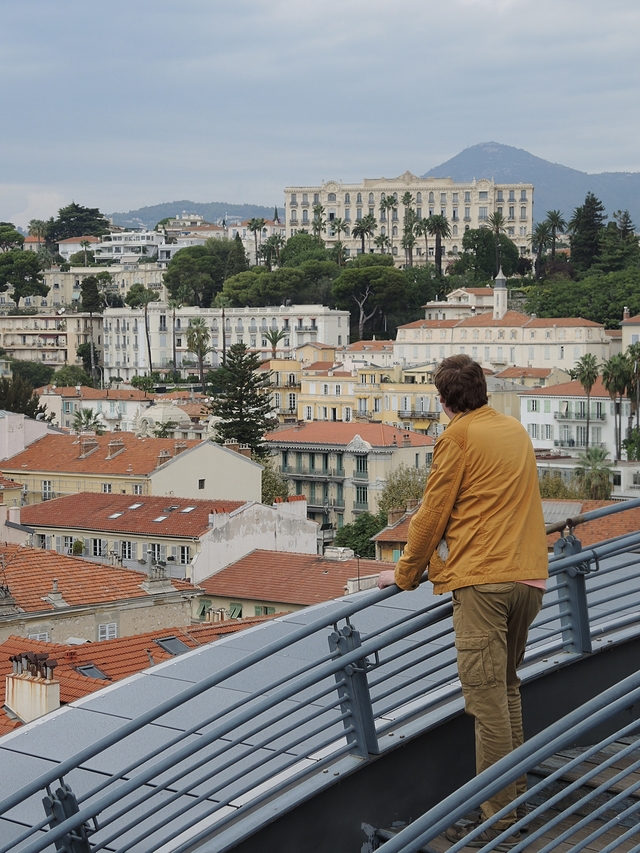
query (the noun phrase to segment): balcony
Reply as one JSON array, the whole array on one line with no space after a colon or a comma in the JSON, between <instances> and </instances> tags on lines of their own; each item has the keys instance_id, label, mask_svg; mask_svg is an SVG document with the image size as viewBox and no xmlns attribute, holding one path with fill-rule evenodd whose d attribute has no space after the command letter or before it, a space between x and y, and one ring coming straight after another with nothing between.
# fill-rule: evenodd
<instances>
[{"instance_id":1,"label":"balcony","mask_svg":"<svg viewBox=\"0 0 640 853\"><path fill-rule=\"evenodd\" d=\"M559 447L568 448L585 449L586 446L585 442L570 438L568 439L558 439L554 440L554 446ZM605 448L607 443L590 441L589 443L589 447L598 447Z\"/></svg>"},{"instance_id":2,"label":"balcony","mask_svg":"<svg viewBox=\"0 0 640 853\"><path fill-rule=\"evenodd\" d=\"M368 501L362 502L364 501L354 501L353 508L353 512L360 512L369 511Z\"/></svg>"},{"instance_id":3,"label":"balcony","mask_svg":"<svg viewBox=\"0 0 640 853\"><path fill-rule=\"evenodd\" d=\"M438 420L440 416L440 413L436 411L428 411L412 409L398 409L397 414L398 418L411 419L423 419Z\"/></svg>"},{"instance_id":4,"label":"balcony","mask_svg":"<svg viewBox=\"0 0 640 853\"><path fill-rule=\"evenodd\" d=\"M311 468L308 466L296 466L288 465L281 468L281 472L289 476L303 478L307 479L312 478L329 478L344 479L345 475L344 468L323 467L315 468Z\"/></svg>"},{"instance_id":5,"label":"balcony","mask_svg":"<svg viewBox=\"0 0 640 853\"><path fill-rule=\"evenodd\" d=\"M355 479L367 481L369 478L368 470L362 471L354 470L353 474L353 478Z\"/></svg>"},{"instance_id":6,"label":"balcony","mask_svg":"<svg viewBox=\"0 0 640 853\"><path fill-rule=\"evenodd\" d=\"M554 412L554 419L559 420L569 420L586 421L587 417L586 412L582 413L562 412ZM589 415L590 421L599 421L601 422L606 420L606 414L602 412Z\"/></svg>"}]
</instances>

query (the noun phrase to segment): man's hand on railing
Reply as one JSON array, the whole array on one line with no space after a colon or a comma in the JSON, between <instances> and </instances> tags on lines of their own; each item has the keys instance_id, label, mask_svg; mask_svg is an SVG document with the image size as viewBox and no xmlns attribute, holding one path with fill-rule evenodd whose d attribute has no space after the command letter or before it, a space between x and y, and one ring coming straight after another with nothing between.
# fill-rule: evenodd
<instances>
[{"instance_id":1,"label":"man's hand on railing","mask_svg":"<svg viewBox=\"0 0 640 853\"><path fill-rule=\"evenodd\" d=\"M385 570L380 573L377 585L379 589L383 589L394 584L395 584L395 570Z\"/></svg>"}]
</instances>

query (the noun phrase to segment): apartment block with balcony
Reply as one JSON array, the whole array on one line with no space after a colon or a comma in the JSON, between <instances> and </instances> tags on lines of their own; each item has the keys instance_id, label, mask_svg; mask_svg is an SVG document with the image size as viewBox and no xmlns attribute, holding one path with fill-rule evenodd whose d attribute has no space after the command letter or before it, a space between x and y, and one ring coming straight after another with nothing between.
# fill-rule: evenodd
<instances>
[{"instance_id":1,"label":"apartment block with balcony","mask_svg":"<svg viewBox=\"0 0 640 853\"><path fill-rule=\"evenodd\" d=\"M17 359L39 362L58 369L67 364L82 364L82 360L77 356L78 344L87 343L91 340L91 323L93 327L94 344L99 351L102 347L102 317L95 314L91 319L89 314L82 313L65 315L54 314L20 315L0 315L0 346L6 350L7 354Z\"/></svg>"},{"instance_id":2,"label":"apartment block with balcony","mask_svg":"<svg viewBox=\"0 0 640 853\"><path fill-rule=\"evenodd\" d=\"M343 524L352 522L363 511L376 512L379 498L389 473L402 465L420 468L430 464L434 438L383 424L369 423L330 423L311 422L280 430L267 436L267 442L278 470L291 481L294 494L306 496L309 517L326 527L340 528Z\"/></svg>"},{"instance_id":3,"label":"apartment block with balcony","mask_svg":"<svg viewBox=\"0 0 640 853\"><path fill-rule=\"evenodd\" d=\"M186 333L192 319L203 318L209 327L211 352L206 356L205 365L207 370L222 364L223 346L226 351L232 344L242 343L265 359L272 357L274 348L264 334L271 330L282 332L282 338L275 348L277 357L293 358L298 347L308 343L325 343L336 347L349 339L349 312L332 309L319 305L228 308L224 309L189 307L173 310L163 302L152 302L148 307L148 330L153 371L172 370L175 361L176 368L185 376L197 373L196 356L188 350ZM104 351L105 381L118 376L125 380L149 373L149 361L145 331L145 317L143 309L123 308L111 308L104 311L105 333Z\"/></svg>"},{"instance_id":4,"label":"apartment block with balcony","mask_svg":"<svg viewBox=\"0 0 640 853\"><path fill-rule=\"evenodd\" d=\"M126 263L116 263L100 266L75 266L66 271L54 267L44 272L44 282L50 289L46 297L30 297L30 306L40 308L72 305L81 299L81 285L84 278L101 273L108 273L111 277L111 283L107 286L107 290L124 298L133 285L138 283L157 293L161 298L166 300L167 295L163 282L163 267L155 263L138 264L136 260ZM13 303L8 293L6 303L9 308ZM0 295L0 311L4 300Z\"/></svg>"},{"instance_id":5,"label":"apartment block with balcony","mask_svg":"<svg viewBox=\"0 0 640 853\"><path fill-rule=\"evenodd\" d=\"M347 184L331 180L316 186L286 187L285 192L286 237L290 237L302 230L311 231L314 205L323 205L327 231L322 236L329 248L341 239L348 254L355 255L361 252L361 240L352 236L353 225L369 213L377 219L376 234L389 237L391 251L398 263L404 263L404 252L400 244L403 228L404 206L401 200L406 191L413 196L412 208L420 219L434 215L445 215L451 227L451 237L443 241L444 260L453 259L462 249L462 238L466 230L478 228L486 224L491 213L501 212L506 221L506 232L524 256L530 252L528 237L533 227L533 185L521 183L499 184L487 179L456 184L451 178L421 178L408 171L396 178L365 179L360 183ZM419 239L414 250L414 264L435 262L435 242L433 238ZM398 204L387 210L382 205L390 195ZM332 224L338 220L344 224L339 235ZM372 242L367 251L374 251Z\"/></svg>"}]
</instances>

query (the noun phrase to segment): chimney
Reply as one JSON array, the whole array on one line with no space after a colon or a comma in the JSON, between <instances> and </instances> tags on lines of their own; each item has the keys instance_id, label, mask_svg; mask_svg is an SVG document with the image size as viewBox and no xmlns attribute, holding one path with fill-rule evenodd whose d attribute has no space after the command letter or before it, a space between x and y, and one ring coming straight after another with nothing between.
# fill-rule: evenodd
<instances>
[{"instance_id":1,"label":"chimney","mask_svg":"<svg viewBox=\"0 0 640 853\"><path fill-rule=\"evenodd\" d=\"M388 511L387 522L388 520L388 526L391 526L397 523L404 515L406 511L402 508L394 508Z\"/></svg>"},{"instance_id":2,"label":"chimney","mask_svg":"<svg viewBox=\"0 0 640 853\"><path fill-rule=\"evenodd\" d=\"M175 442L174 447L174 456L176 456L188 448L185 442Z\"/></svg>"},{"instance_id":3,"label":"chimney","mask_svg":"<svg viewBox=\"0 0 640 853\"><path fill-rule=\"evenodd\" d=\"M125 446L123 441L120 437L120 439L111 440L108 445L108 453L106 458L109 460L115 458L117 455L125 450Z\"/></svg>"},{"instance_id":4,"label":"chimney","mask_svg":"<svg viewBox=\"0 0 640 853\"><path fill-rule=\"evenodd\" d=\"M402 440L403 447L406 447L411 446L411 437L409 433L404 433L403 436L403 442Z\"/></svg>"},{"instance_id":5,"label":"chimney","mask_svg":"<svg viewBox=\"0 0 640 853\"><path fill-rule=\"evenodd\" d=\"M53 678L53 672L58 662L48 659L48 654L35 654L31 652L24 653L10 657L13 667L13 672L6 676L6 690L5 705L23 722L29 722L60 707L60 682Z\"/></svg>"},{"instance_id":6,"label":"chimney","mask_svg":"<svg viewBox=\"0 0 640 853\"><path fill-rule=\"evenodd\" d=\"M59 591L57 578L53 578L52 588L46 596L42 600L48 602L53 605L54 609L61 609L69 606L67 602L64 599L61 592Z\"/></svg>"},{"instance_id":7,"label":"chimney","mask_svg":"<svg viewBox=\"0 0 640 853\"><path fill-rule=\"evenodd\" d=\"M84 434L80 436L80 451L79 458L85 458L99 447L99 442L94 434Z\"/></svg>"},{"instance_id":8,"label":"chimney","mask_svg":"<svg viewBox=\"0 0 640 853\"><path fill-rule=\"evenodd\" d=\"M623 321L631 319L630 318L630 311L627 305L623 309Z\"/></svg>"},{"instance_id":9,"label":"chimney","mask_svg":"<svg viewBox=\"0 0 640 853\"><path fill-rule=\"evenodd\" d=\"M163 449L158 454L156 467L159 467L167 461L172 458L171 454L167 449Z\"/></svg>"},{"instance_id":10,"label":"chimney","mask_svg":"<svg viewBox=\"0 0 640 853\"><path fill-rule=\"evenodd\" d=\"M0 616L10 615L14 615L22 611L18 607L14 598L11 593L9 586L5 584L6 585L0 585Z\"/></svg>"},{"instance_id":11,"label":"chimney","mask_svg":"<svg viewBox=\"0 0 640 853\"><path fill-rule=\"evenodd\" d=\"M416 509L420 503L420 499L412 498L413 499L408 499L406 502L406 510L409 511Z\"/></svg>"}]
</instances>

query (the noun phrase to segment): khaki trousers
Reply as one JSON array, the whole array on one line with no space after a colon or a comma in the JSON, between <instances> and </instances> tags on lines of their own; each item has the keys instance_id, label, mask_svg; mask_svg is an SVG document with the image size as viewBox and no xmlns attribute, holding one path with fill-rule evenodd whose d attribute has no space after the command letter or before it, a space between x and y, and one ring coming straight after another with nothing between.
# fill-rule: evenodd
<instances>
[{"instance_id":1,"label":"khaki trousers","mask_svg":"<svg viewBox=\"0 0 640 853\"><path fill-rule=\"evenodd\" d=\"M475 718L476 772L480 773L524 742L520 689L517 669L523 660L529 627L542 607L543 590L520 583L511 582L470 586L453 591L453 617L458 670L467 713ZM481 805L485 819L493 815L527 789L526 777L522 777ZM501 830L516 822L515 811L494 825Z\"/></svg>"}]
</instances>

